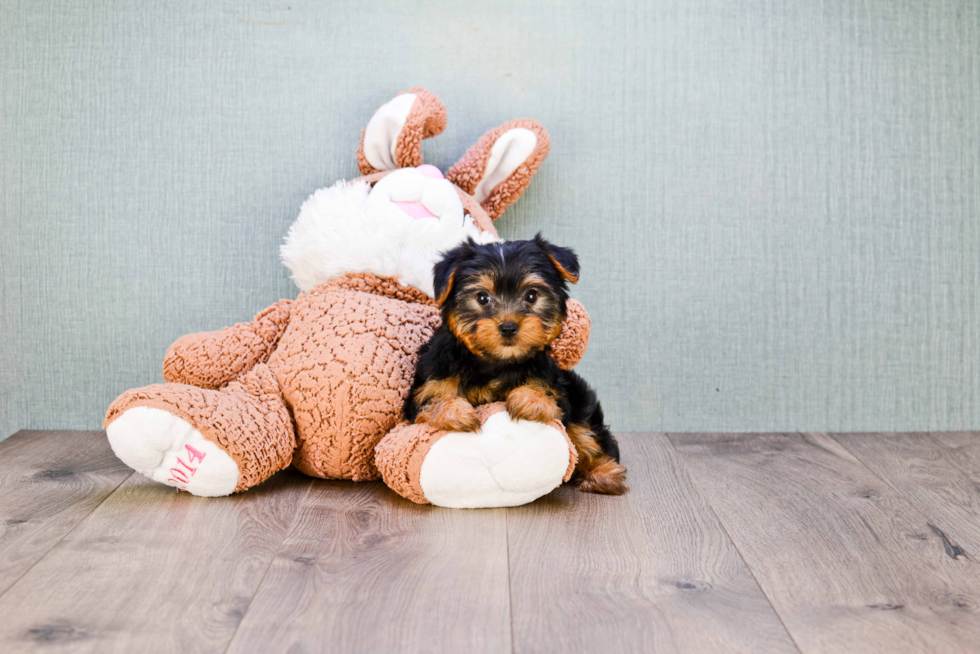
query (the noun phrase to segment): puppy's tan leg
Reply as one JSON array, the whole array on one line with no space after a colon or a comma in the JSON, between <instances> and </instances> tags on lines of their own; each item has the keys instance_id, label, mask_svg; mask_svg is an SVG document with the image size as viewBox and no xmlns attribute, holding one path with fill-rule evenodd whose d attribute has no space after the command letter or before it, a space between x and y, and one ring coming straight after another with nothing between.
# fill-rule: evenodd
<instances>
[{"instance_id":1,"label":"puppy's tan leg","mask_svg":"<svg viewBox=\"0 0 980 654\"><path fill-rule=\"evenodd\" d=\"M562 413L557 404L555 391L544 385L536 382L532 382L515 388L508 393L506 400L506 408L511 418L547 423L561 418Z\"/></svg>"},{"instance_id":2,"label":"puppy's tan leg","mask_svg":"<svg viewBox=\"0 0 980 654\"><path fill-rule=\"evenodd\" d=\"M591 430L587 425L578 425L574 424L569 426L567 432L578 453L578 461L572 481L580 491L604 494L619 495L628 492L629 488L626 482L626 468L602 451Z\"/></svg>"},{"instance_id":3,"label":"puppy's tan leg","mask_svg":"<svg viewBox=\"0 0 980 654\"><path fill-rule=\"evenodd\" d=\"M431 380L420 387L415 394L416 401L421 407L416 418L416 423L427 423L438 429L446 431L478 431L481 424L475 408L465 399L457 395L458 389L458 380L452 379L444 380Z\"/></svg>"}]
</instances>

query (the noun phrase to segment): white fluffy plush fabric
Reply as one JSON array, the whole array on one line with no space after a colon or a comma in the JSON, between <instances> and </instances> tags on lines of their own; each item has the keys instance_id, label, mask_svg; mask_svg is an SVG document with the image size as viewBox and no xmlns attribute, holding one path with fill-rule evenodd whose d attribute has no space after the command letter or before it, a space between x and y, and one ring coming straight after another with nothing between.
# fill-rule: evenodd
<instances>
[{"instance_id":1,"label":"white fluffy plush fabric","mask_svg":"<svg viewBox=\"0 0 980 654\"><path fill-rule=\"evenodd\" d=\"M421 466L419 481L426 498L435 505L452 508L477 508L518 506L532 501L552 491L560 485L569 465L570 451L564 435L552 426L521 420L515 421L504 411L491 415L477 433L449 433L434 443Z\"/></svg>"},{"instance_id":2,"label":"white fluffy plush fabric","mask_svg":"<svg viewBox=\"0 0 980 654\"><path fill-rule=\"evenodd\" d=\"M107 427L107 436L111 447L119 459L138 472L157 482L182 489L198 496L213 497L230 495L238 485L239 469L232 458L217 445L208 440L188 422L161 409L139 406L128 410Z\"/></svg>"},{"instance_id":3,"label":"white fluffy plush fabric","mask_svg":"<svg viewBox=\"0 0 980 654\"><path fill-rule=\"evenodd\" d=\"M470 237L479 242L496 241L495 237L478 229L469 215L464 215L459 196L451 183L443 179L425 175L414 167L393 171L372 187L364 181L340 182L330 187L318 190L304 203L281 248L282 261L291 270L293 279L303 292L343 274L361 272L396 277L401 283L415 287L434 297L432 275L433 267L443 253ZM395 203L422 203L433 216L422 218L411 217Z\"/></svg>"}]
</instances>

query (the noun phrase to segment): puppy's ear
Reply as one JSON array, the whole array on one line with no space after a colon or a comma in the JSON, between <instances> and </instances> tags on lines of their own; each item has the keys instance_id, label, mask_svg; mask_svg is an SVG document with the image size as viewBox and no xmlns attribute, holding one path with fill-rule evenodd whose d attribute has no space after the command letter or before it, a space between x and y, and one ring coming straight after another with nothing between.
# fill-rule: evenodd
<instances>
[{"instance_id":1,"label":"puppy's ear","mask_svg":"<svg viewBox=\"0 0 980 654\"><path fill-rule=\"evenodd\" d=\"M436 301L440 306L444 304L452 292L457 268L468 256L472 240L468 238L468 241L445 253L442 258L434 267L434 288Z\"/></svg>"},{"instance_id":2,"label":"puppy's ear","mask_svg":"<svg viewBox=\"0 0 980 654\"><path fill-rule=\"evenodd\" d=\"M544 251L561 276L567 281L573 284L578 283L580 269L577 255L570 249L554 245L543 238L539 232L534 239L535 243Z\"/></svg>"},{"instance_id":3,"label":"puppy's ear","mask_svg":"<svg viewBox=\"0 0 980 654\"><path fill-rule=\"evenodd\" d=\"M437 304L441 306L445 303L452 291L457 264L456 260L444 259L435 265L434 282L434 287Z\"/></svg>"}]
</instances>

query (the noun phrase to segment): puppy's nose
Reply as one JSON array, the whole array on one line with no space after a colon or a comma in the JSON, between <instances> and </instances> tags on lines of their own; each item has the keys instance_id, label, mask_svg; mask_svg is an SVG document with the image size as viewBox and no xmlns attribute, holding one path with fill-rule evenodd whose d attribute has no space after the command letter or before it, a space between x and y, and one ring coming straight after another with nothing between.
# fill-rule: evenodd
<instances>
[{"instance_id":1,"label":"puppy's nose","mask_svg":"<svg viewBox=\"0 0 980 654\"><path fill-rule=\"evenodd\" d=\"M515 322L507 321L500 324L498 328L501 334L508 337L513 336L518 332L519 327Z\"/></svg>"}]
</instances>

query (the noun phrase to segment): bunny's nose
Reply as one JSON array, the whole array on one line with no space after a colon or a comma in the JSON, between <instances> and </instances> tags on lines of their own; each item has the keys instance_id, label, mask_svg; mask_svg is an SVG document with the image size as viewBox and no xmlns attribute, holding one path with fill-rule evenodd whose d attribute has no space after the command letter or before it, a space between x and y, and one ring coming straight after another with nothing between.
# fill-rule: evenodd
<instances>
[{"instance_id":1,"label":"bunny's nose","mask_svg":"<svg viewBox=\"0 0 980 654\"><path fill-rule=\"evenodd\" d=\"M438 179L444 179L444 176L438 168L432 165L426 164L417 167L417 170L424 176L429 178Z\"/></svg>"},{"instance_id":2,"label":"bunny's nose","mask_svg":"<svg viewBox=\"0 0 980 654\"><path fill-rule=\"evenodd\" d=\"M498 328L500 332L503 336L510 337L514 336L518 331L519 327L515 322L507 321L500 324Z\"/></svg>"}]
</instances>

